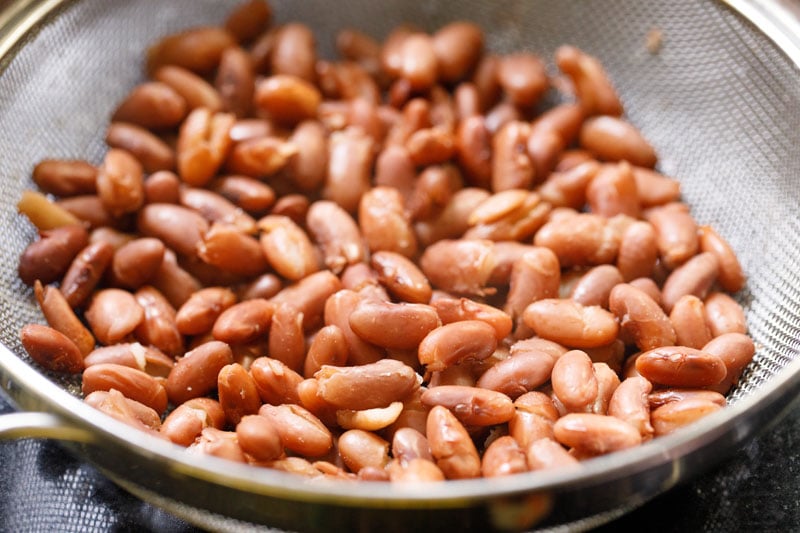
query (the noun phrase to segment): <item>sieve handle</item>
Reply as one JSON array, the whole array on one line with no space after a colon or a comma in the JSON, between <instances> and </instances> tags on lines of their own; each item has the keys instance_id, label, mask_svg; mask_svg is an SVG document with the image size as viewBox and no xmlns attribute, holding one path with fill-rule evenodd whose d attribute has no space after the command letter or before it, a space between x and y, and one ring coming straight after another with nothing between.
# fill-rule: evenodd
<instances>
[{"instance_id":1,"label":"sieve handle","mask_svg":"<svg viewBox=\"0 0 800 533\"><path fill-rule=\"evenodd\" d=\"M0 440L28 438L41 438L65 441L88 443L94 440L92 433L84 429L75 426L53 414L38 412L17 412L8 414L0 415Z\"/></svg>"}]
</instances>

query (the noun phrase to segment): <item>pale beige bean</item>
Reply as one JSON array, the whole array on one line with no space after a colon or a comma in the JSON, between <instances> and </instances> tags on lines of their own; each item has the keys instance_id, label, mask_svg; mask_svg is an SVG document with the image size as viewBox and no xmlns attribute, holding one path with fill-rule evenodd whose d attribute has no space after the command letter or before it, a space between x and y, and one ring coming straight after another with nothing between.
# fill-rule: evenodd
<instances>
[{"instance_id":1,"label":"pale beige bean","mask_svg":"<svg viewBox=\"0 0 800 533\"><path fill-rule=\"evenodd\" d=\"M597 305L609 309L609 297L612 290L616 285L623 283L623 277L619 270L615 267L611 265L600 265L592 268L582 276L572 288L570 292L570 298L585 306Z\"/></svg>"},{"instance_id":2,"label":"pale beige bean","mask_svg":"<svg viewBox=\"0 0 800 533\"><path fill-rule=\"evenodd\" d=\"M676 338L676 333L669 318L655 301L644 292L628 284L622 283L615 286L611 291L609 298L609 308L618 321L622 332L629 337L638 348L645 351L662 346L675 344Z\"/></svg>"},{"instance_id":3,"label":"pale beige bean","mask_svg":"<svg viewBox=\"0 0 800 533\"><path fill-rule=\"evenodd\" d=\"M496 241L527 241L547 220L551 207L547 202L543 202L538 193L517 189L509 189L494 194L474 209L469 218L470 228L463 237L472 239L481 238Z\"/></svg>"},{"instance_id":4,"label":"pale beige bean","mask_svg":"<svg viewBox=\"0 0 800 533\"><path fill-rule=\"evenodd\" d=\"M185 100L188 110L204 108L213 113L222 110L222 102L220 96L215 87L201 77L187 69L176 65L166 65L157 69L153 74L153 79L169 86Z\"/></svg>"},{"instance_id":5,"label":"pale beige bean","mask_svg":"<svg viewBox=\"0 0 800 533\"><path fill-rule=\"evenodd\" d=\"M367 431L376 431L384 429L394 423L398 418L403 409L403 402L392 402L389 406L382 408L376 408L357 411L351 410L336 410L336 423L342 428L347 430L352 429L357 429Z\"/></svg>"},{"instance_id":6,"label":"pale beige bean","mask_svg":"<svg viewBox=\"0 0 800 533\"><path fill-rule=\"evenodd\" d=\"M658 160L654 149L635 126L621 119L610 116L600 116L587 119L582 126L580 134L580 145L588 150L601 160L612 161L628 161L631 165L652 168Z\"/></svg>"},{"instance_id":7,"label":"pale beige bean","mask_svg":"<svg viewBox=\"0 0 800 533\"><path fill-rule=\"evenodd\" d=\"M147 71L151 73L163 65L177 65L188 69L201 75L209 73L218 65L222 52L230 46L234 46L236 42L232 34L223 28L210 26L202 26L189 29L164 37L148 49L147 58Z\"/></svg>"},{"instance_id":8,"label":"pale beige bean","mask_svg":"<svg viewBox=\"0 0 800 533\"><path fill-rule=\"evenodd\" d=\"M253 342L266 335L274 313L276 305L264 299L252 299L233 304L219 314L212 327L212 334L215 339L231 344L245 344Z\"/></svg>"},{"instance_id":9,"label":"pale beige bean","mask_svg":"<svg viewBox=\"0 0 800 533\"><path fill-rule=\"evenodd\" d=\"M256 414L262 403L254 380L244 367L236 362L222 367L217 376L217 389L219 402L225 414L226 420L236 427L245 416Z\"/></svg>"},{"instance_id":10,"label":"pale beige bean","mask_svg":"<svg viewBox=\"0 0 800 533\"><path fill-rule=\"evenodd\" d=\"M236 426L236 431L237 439L243 451L259 461L269 461L279 458L284 452L279 433L272 421L265 417L256 415L244 415Z\"/></svg>"},{"instance_id":11,"label":"pale beige bean","mask_svg":"<svg viewBox=\"0 0 800 533\"><path fill-rule=\"evenodd\" d=\"M480 361L490 357L497 347L497 341L494 328L485 322L478 320L466 320L445 325L431 331L420 343L418 349L418 357L421 364L425 365L428 371L439 371L454 365L468 361Z\"/></svg>"},{"instance_id":12,"label":"pale beige bean","mask_svg":"<svg viewBox=\"0 0 800 533\"><path fill-rule=\"evenodd\" d=\"M719 264L719 269L718 280L723 289L730 292L737 292L743 287L746 280L746 277L736 255L729 243L722 238L711 226L704 225L699 227L699 244L701 252L709 252L715 255Z\"/></svg>"},{"instance_id":13,"label":"pale beige bean","mask_svg":"<svg viewBox=\"0 0 800 533\"><path fill-rule=\"evenodd\" d=\"M345 289L335 293L324 302L324 321L326 325L334 325L340 328L345 338L348 355L348 363L353 364L366 364L376 362L385 355L383 349L367 342L354 332L350 325L349 318L351 314L362 300L369 296L354 291Z\"/></svg>"},{"instance_id":14,"label":"pale beige bean","mask_svg":"<svg viewBox=\"0 0 800 533\"><path fill-rule=\"evenodd\" d=\"M102 164L98 169L97 180L97 193L104 207L113 215L118 216L136 211L144 204L143 169L141 163L130 153L124 150L116 148L110 148L107 152Z\"/></svg>"},{"instance_id":15,"label":"pale beige bean","mask_svg":"<svg viewBox=\"0 0 800 533\"><path fill-rule=\"evenodd\" d=\"M643 208L667 204L671 202L679 201L680 195L680 182L651 169L633 166L633 171L640 203Z\"/></svg>"},{"instance_id":16,"label":"pale beige bean","mask_svg":"<svg viewBox=\"0 0 800 533\"><path fill-rule=\"evenodd\" d=\"M284 447L298 454L309 457L319 457L325 455L333 445L333 436L317 417L299 405L288 404L277 406L265 404L259 410L259 415L268 418L277 430Z\"/></svg>"},{"instance_id":17,"label":"pale beige bean","mask_svg":"<svg viewBox=\"0 0 800 533\"><path fill-rule=\"evenodd\" d=\"M550 354L537 350L519 352L495 364L483 373L477 382L477 386L500 392L514 399L523 394L539 387L549 380L555 361Z\"/></svg>"},{"instance_id":18,"label":"pale beige bean","mask_svg":"<svg viewBox=\"0 0 800 533\"><path fill-rule=\"evenodd\" d=\"M127 366L141 370L155 377L167 377L175 362L173 358L168 356L156 348L152 347L146 347L138 343L120 343L96 348L84 357L84 365L88 367L96 364L111 363Z\"/></svg>"},{"instance_id":19,"label":"pale beige bean","mask_svg":"<svg viewBox=\"0 0 800 533\"><path fill-rule=\"evenodd\" d=\"M368 191L370 187L371 171L374 159L374 141L359 128L350 127L330 135L328 163L326 176L322 194L324 198L335 202L348 212L355 213L358 208L362 195Z\"/></svg>"},{"instance_id":20,"label":"pale beige bean","mask_svg":"<svg viewBox=\"0 0 800 533\"><path fill-rule=\"evenodd\" d=\"M747 329L744 311L741 305L729 295L721 292L713 292L706 297L704 301L705 320L709 326L712 337L717 337L726 333L746 333Z\"/></svg>"},{"instance_id":21,"label":"pale beige bean","mask_svg":"<svg viewBox=\"0 0 800 533\"><path fill-rule=\"evenodd\" d=\"M299 403L298 386L303 381L303 377L281 361L270 357L262 356L254 360L250 366L250 373L254 381L259 395L264 402L272 405L291 404Z\"/></svg>"},{"instance_id":22,"label":"pale beige bean","mask_svg":"<svg viewBox=\"0 0 800 533\"><path fill-rule=\"evenodd\" d=\"M192 186L205 186L214 177L228 156L232 143L229 133L235 121L234 115L228 113L212 112L209 108L202 107L194 110L188 115L181 125L176 148L177 166L178 173L183 181Z\"/></svg>"},{"instance_id":23,"label":"pale beige bean","mask_svg":"<svg viewBox=\"0 0 800 533\"><path fill-rule=\"evenodd\" d=\"M677 203L671 203L649 209L645 214L645 218L652 224L656 234L656 242L661 259L666 267L672 270L683 264L695 255L699 249L698 226L685 205Z\"/></svg>"},{"instance_id":24,"label":"pale beige bean","mask_svg":"<svg viewBox=\"0 0 800 533\"><path fill-rule=\"evenodd\" d=\"M269 215L258 220L258 225L261 230L260 240L263 251L269 262L278 273L289 279L297 281L321 269L314 247L305 231L288 217L277 215Z\"/></svg>"},{"instance_id":25,"label":"pale beige bean","mask_svg":"<svg viewBox=\"0 0 800 533\"><path fill-rule=\"evenodd\" d=\"M617 257L616 264L625 281L630 281L637 278L647 277L652 274L659 256L656 233L651 224L641 221L636 221L627 227L622 234Z\"/></svg>"},{"instance_id":26,"label":"pale beige bean","mask_svg":"<svg viewBox=\"0 0 800 533\"><path fill-rule=\"evenodd\" d=\"M620 238L604 217L587 213L580 213L570 217L566 220L552 220L541 227L534 237L534 245L550 248L557 256L562 267L605 264L613 262L617 255Z\"/></svg>"},{"instance_id":27,"label":"pale beige bean","mask_svg":"<svg viewBox=\"0 0 800 533\"><path fill-rule=\"evenodd\" d=\"M342 409L360 410L384 407L395 401L401 401L418 387L418 376L412 368L399 361L388 359L383 359L375 363L346 367L323 366L315 375L319 383L319 395L330 404Z\"/></svg>"},{"instance_id":28,"label":"pale beige bean","mask_svg":"<svg viewBox=\"0 0 800 533\"><path fill-rule=\"evenodd\" d=\"M492 160L491 191L496 192L512 189L528 189L533 184L535 179L533 162L527 152L528 137L530 133L530 123L513 120L503 126L492 138Z\"/></svg>"},{"instance_id":29,"label":"pale beige bean","mask_svg":"<svg viewBox=\"0 0 800 533\"><path fill-rule=\"evenodd\" d=\"M442 406L435 406L430 411L427 418L426 432L432 454L437 465L442 471L447 479L461 479L479 477L480 473L481 462L477 450L465 428L447 408Z\"/></svg>"},{"instance_id":30,"label":"pale beige bean","mask_svg":"<svg viewBox=\"0 0 800 533\"><path fill-rule=\"evenodd\" d=\"M553 439L545 437L532 442L525 451L526 460L530 470L543 470L548 469L573 467L578 465L578 460L573 457L564 447Z\"/></svg>"},{"instance_id":31,"label":"pale beige bean","mask_svg":"<svg viewBox=\"0 0 800 533\"><path fill-rule=\"evenodd\" d=\"M290 23L282 26L278 29L270 56L272 71L277 74L294 75L310 83L314 83L316 79L315 65L317 61L316 46L316 40L312 31L308 26L300 23Z\"/></svg>"},{"instance_id":32,"label":"pale beige bean","mask_svg":"<svg viewBox=\"0 0 800 533\"><path fill-rule=\"evenodd\" d=\"M84 315L94 335L100 343L108 345L121 341L130 335L144 318L144 311L131 293L119 289L110 288L100 290L94 294Z\"/></svg>"},{"instance_id":33,"label":"pale beige bean","mask_svg":"<svg viewBox=\"0 0 800 533\"><path fill-rule=\"evenodd\" d=\"M669 317L676 334L676 343L679 345L700 349L709 342L713 338L711 330L706 320L706 316L705 307L703 301L693 295L683 295L674 305Z\"/></svg>"},{"instance_id":34,"label":"pale beige bean","mask_svg":"<svg viewBox=\"0 0 800 533\"><path fill-rule=\"evenodd\" d=\"M322 98L321 94L317 88L307 81L297 76L286 74L276 74L262 79L256 83L254 98L255 106L265 113L273 120L283 125L293 126L307 119L315 118Z\"/></svg>"},{"instance_id":35,"label":"pale beige bean","mask_svg":"<svg viewBox=\"0 0 800 533\"><path fill-rule=\"evenodd\" d=\"M134 295L136 300L144 311L144 318L134 331L135 338L144 345L154 347L166 354L176 357L184 353L184 342L183 337L176 325L176 312L167 299L158 290L151 286L143 286Z\"/></svg>"},{"instance_id":36,"label":"pale beige bean","mask_svg":"<svg viewBox=\"0 0 800 533\"><path fill-rule=\"evenodd\" d=\"M496 337L499 342L506 338L511 332L513 325L511 317L506 313L497 308L487 304L476 302L467 298L453 298L448 296L433 298L430 303L435 309L443 325L466 320L479 320L485 322L494 328Z\"/></svg>"},{"instance_id":37,"label":"pale beige bean","mask_svg":"<svg viewBox=\"0 0 800 533\"><path fill-rule=\"evenodd\" d=\"M662 305L666 311L670 312L675 304L683 295L690 294L702 299L705 297L717 277L718 271L718 262L715 256L708 252L702 252L691 259L669 274L662 288Z\"/></svg>"},{"instance_id":38,"label":"pale beige bean","mask_svg":"<svg viewBox=\"0 0 800 533\"><path fill-rule=\"evenodd\" d=\"M374 433L357 429L351 429L341 434L337 441L337 447L341 458L349 470L357 473L364 467L384 468L389 462L389 443Z\"/></svg>"},{"instance_id":39,"label":"pale beige bean","mask_svg":"<svg viewBox=\"0 0 800 533\"><path fill-rule=\"evenodd\" d=\"M353 331L364 340L377 346L393 349L415 349L427 335L441 324L435 309L425 304L383 302L378 300L362 299L353 310L348 318L349 324Z\"/></svg>"},{"instance_id":40,"label":"pale beige bean","mask_svg":"<svg viewBox=\"0 0 800 533\"><path fill-rule=\"evenodd\" d=\"M139 211L137 223L139 230L146 236L158 238L169 248L182 255L190 256L195 254L198 245L209 226L208 222L198 213L185 207L169 204L156 204L147 204Z\"/></svg>"},{"instance_id":41,"label":"pale beige bean","mask_svg":"<svg viewBox=\"0 0 800 533\"><path fill-rule=\"evenodd\" d=\"M303 315L303 328L308 331L323 321L323 316L328 298L334 294L342 288L340 279L330 271L324 270L310 275L283 289L269 300L276 304L288 302L295 306Z\"/></svg>"},{"instance_id":42,"label":"pale beige bean","mask_svg":"<svg viewBox=\"0 0 800 533\"><path fill-rule=\"evenodd\" d=\"M130 241L124 244L114 253L111 263L110 272L115 283L122 287L130 289L136 289L149 282L154 278L162 264L165 253L165 247L163 242L157 238L149 237L142 237Z\"/></svg>"},{"instance_id":43,"label":"pale beige bean","mask_svg":"<svg viewBox=\"0 0 800 533\"><path fill-rule=\"evenodd\" d=\"M360 228L351 215L334 202L324 200L320 200L310 204L306 219L306 225L311 236L322 250L325 266L336 274L341 273L347 266L365 261L367 257L367 248Z\"/></svg>"},{"instance_id":44,"label":"pale beige bean","mask_svg":"<svg viewBox=\"0 0 800 533\"><path fill-rule=\"evenodd\" d=\"M161 434L165 435L170 441L183 446L188 446L196 440L205 428L210 427L218 429L223 429L225 422L225 416L222 408L218 402L210 398L201 397L191 399L176 407L165 419L160 429Z\"/></svg>"},{"instance_id":45,"label":"pale beige bean","mask_svg":"<svg viewBox=\"0 0 800 533\"><path fill-rule=\"evenodd\" d=\"M612 314L599 306L583 306L573 300L550 298L531 303L525 310L523 314L524 324L534 330L537 335L564 345L579 348L589 348L607 345L616 338L619 327Z\"/></svg>"},{"instance_id":46,"label":"pale beige bean","mask_svg":"<svg viewBox=\"0 0 800 533\"><path fill-rule=\"evenodd\" d=\"M443 406L447 408L466 426L492 426L506 422L513 417L515 410L511 399L503 393L481 388L456 385L442 385L429 388L422 393L421 400L424 405L431 408L435 406Z\"/></svg>"},{"instance_id":47,"label":"pale beige bean","mask_svg":"<svg viewBox=\"0 0 800 533\"><path fill-rule=\"evenodd\" d=\"M727 404L727 400L721 393L709 390L701 389L690 389L664 388L652 392L647 396L651 411L672 402L693 398L709 401L723 407Z\"/></svg>"},{"instance_id":48,"label":"pale beige bean","mask_svg":"<svg viewBox=\"0 0 800 533\"><path fill-rule=\"evenodd\" d=\"M178 360L167 378L166 389L171 402L177 405L189 399L203 396L216 389L218 374L223 367L233 363L233 355L229 346L223 342L215 341L210 341L200 345L186 353L183 357Z\"/></svg>"},{"instance_id":49,"label":"pale beige bean","mask_svg":"<svg viewBox=\"0 0 800 533\"><path fill-rule=\"evenodd\" d=\"M121 392L125 397L139 402L153 409L160 415L166 410L168 397L164 386L155 378L140 370L120 365L110 364L99 364L86 368L83 373L82 384L82 391L85 397L97 390L107 391L115 389Z\"/></svg>"},{"instance_id":50,"label":"pale beige bean","mask_svg":"<svg viewBox=\"0 0 800 533\"><path fill-rule=\"evenodd\" d=\"M608 406L608 415L613 416L630 424L639 431L643 441L652 438L654 431L650 421L650 404L648 396L652 390L652 384L643 377L633 377L623 380L614 392Z\"/></svg>"},{"instance_id":51,"label":"pale beige bean","mask_svg":"<svg viewBox=\"0 0 800 533\"><path fill-rule=\"evenodd\" d=\"M410 219L406 211L404 201L400 192L393 188L377 186L371 189L362 196L359 206L358 217L363 236L371 252L385 251L397 253L410 258L417 254L418 246L416 236L411 225Z\"/></svg>"},{"instance_id":52,"label":"pale beige bean","mask_svg":"<svg viewBox=\"0 0 800 533\"><path fill-rule=\"evenodd\" d=\"M513 438L509 436L502 436L492 442L486 449L483 454L481 464L481 473L484 478L497 477L511 475L526 472L528 469L525 452Z\"/></svg>"},{"instance_id":53,"label":"pale beige bean","mask_svg":"<svg viewBox=\"0 0 800 533\"><path fill-rule=\"evenodd\" d=\"M567 410L573 412L585 411L591 408L592 404L598 396L598 381L595 375L591 360L586 353L579 350L572 350L559 357L554 364L551 380L554 394Z\"/></svg>"},{"instance_id":54,"label":"pale beige bean","mask_svg":"<svg viewBox=\"0 0 800 533\"><path fill-rule=\"evenodd\" d=\"M554 425L554 433L557 441L567 446L573 447L579 451L593 455L605 454L640 445L642 438L637 429L626 422L612 416L583 413L570 413L559 419Z\"/></svg>"},{"instance_id":55,"label":"pale beige bean","mask_svg":"<svg viewBox=\"0 0 800 533\"><path fill-rule=\"evenodd\" d=\"M217 319L222 312L236 303L236 296L230 289L223 287L208 287L195 292L176 312L176 324L180 332L185 335L197 335L209 332Z\"/></svg>"},{"instance_id":56,"label":"pale beige bean","mask_svg":"<svg viewBox=\"0 0 800 533\"><path fill-rule=\"evenodd\" d=\"M92 194L96 192L96 184L97 168L86 161L80 160L52 159L44 159L36 164L32 172L32 180L42 192L60 197L65 197L86 194Z\"/></svg>"},{"instance_id":57,"label":"pale beige bean","mask_svg":"<svg viewBox=\"0 0 800 533\"><path fill-rule=\"evenodd\" d=\"M77 345L68 337L59 331L47 326L36 324L27 324L20 330L20 339L25 350L35 362L50 371L77 374L84 370L84 357Z\"/></svg>"},{"instance_id":58,"label":"pale beige bean","mask_svg":"<svg viewBox=\"0 0 800 533\"><path fill-rule=\"evenodd\" d=\"M721 409L718 404L707 400L696 398L688 398L668 403L654 410L651 414L651 419L655 432L655 436L660 436L667 435L700 419Z\"/></svg>"},{"instance_id":59,"label":"pale beige bean","mask_svg":"<svg viewBox=\"0 0 800 533\"><path fill-rule=\"evenodd\" d=\"M110 147L123 149L132 154L142 165L145 172L152 173L161 170L172 170L175 165L175 154L172 148L160 138L147 130L137 125L123 122L114 122L107 128L105 141Z\"/></svg>"},{"instance_id":60,"label":"pale beige bean","mask_svg":"<svg viewBox=\"0 0 800 533\"><path fill-rule=\"evenodd\" d=\"M427 247L420 258L420 267L433 286L456 294L480 295L485 293L488 280L495 266L495 262L492 251L494 243L484 240L442 240Z\"/></svg>"},{"instance_id":61,"label":"pale beige bean","mask_svg":"<svg viewBox=\"0 0 800 533\"><path fill-rule=\"evenodd\" d=\"M565 45L558 48L555 53L555 61L560 70L569 76L574 86L577 98L586 115L593 115L597 114L618 116L622 114L623 110L622 104L600 61L596 58L585 53L574 46Z\"/></svg>"},{"instance_id":62,"label":"pale beige bean","mask_svg":"<svg viewBox=\"0 0 800 533\"><path fill-rule=\"evenodd\" d=\"M725 365L726 371L726 377L713 389L726 394L732 385L736 385L744 369L753 359L755 352L755 346L753 341L749 336L735 332L722 334L712 340L701 349L706 352L720 357Z\"/></svg>"},{"instance_id":63,"label":"pale beige bean","mask_svg":"<svg viewBox=\"0 0 800 533\"><path fill-rule=\"evenodd\" d=\"M164 129L171 128L179 124L184 118L188 109L186 102L177 92L168 85L156 81L143 83L133 88L126 98L121 102L112 115L112 122L126 122L133 123L148 129Z\"/></svg>"},{"instance_id":64,"label":"pale beige bean","mask_svg":"<svg viewBox=\"0 0 800 533\"><path fill-rule=\"evenodd\" d=\"M269 334L268 345L270 357L279 360L295 371L299 371L303 368L306 352L302 313L291 304L283 303L277 305L271 321Z\"/></svg>"},{"instance_id":65,"label":"pale beige bean","mask_svg":"<svg viewBox=\"0 0 800 533\"><path fill-rule=\"evenodd\" d=\"M607 164L602 166L597 174L589 183L586 190L587 201L591 212L609 217L619 214L624 214L634 217L638 217L640 210L640 204L637 186L631 165L625 161L615 164Z\"/></svg>"},{"instance_id":66,"label":"pale beige bean","mask_svg":"<svg viewBox=\"0 0 800 533\"><path fill-rule=\"evenodd\" d=\"M719 356L688 347L672 346L663 346L642 353L636 360L636 368L639 373L650 381L657 384L683 388L702 387L720 384L726 374L725 364Z\"/></svg>"}]
</instances>

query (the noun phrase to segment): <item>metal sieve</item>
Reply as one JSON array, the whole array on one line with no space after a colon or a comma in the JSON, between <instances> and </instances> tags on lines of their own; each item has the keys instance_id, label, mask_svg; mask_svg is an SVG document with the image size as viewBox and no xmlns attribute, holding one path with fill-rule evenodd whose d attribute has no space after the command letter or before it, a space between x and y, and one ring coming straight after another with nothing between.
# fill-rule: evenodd
<instances>
[{"instance_id":1,"label":"metal sieve","mask_svg":"<svg viewBox=\"0 0 800 533\"><path fill-rule=\"evenodd\" d=\"M796 3L730 0L728 4L696 0L575 2L515 1L414 2L354 0L335 5L320 1L271 0L278 21L301 20L315 29L322 56L332 57L335 31L351 25L380 38L399 23L411 22L428 31L461 17L478 22L487 32L487 47L498 52L529 48L548 60L558 45L571 42L601 59L623 98L627 116L659 150L659 170L680 179L684 197L698 222L713 225L736 249L749 280L738 296L759 349L738 387L728 396L732 406L670 436L658 439L636 449L588 461L578 472L529 473L508 478L460 481L406 489L386 484L357 484L303 479L275 471L242 466L211 457L188 456L182 449L133 430L81 403L76 381L45 374L31 365L17 337L22 324L43 321L29 288L16 278L18 256L36 232L14 207L23 190L33 186L29 175L34 164L45 157L80 157L99 163L106 149L102 141L111 111L143 74L143 49L161 35L191 26L220 23L236 0L113 1L17 0L0 13L0 178L4 194L0 200L0 343L0 385L24 412L0 417L0 437L53 437L133 493L207 529L256 528L255 524L297 530L522 529L565 525L582 530L613 518L709 468L787 410L800 391L800 135L800 46ZM647 34L657 29L664 39L656 53L646 47Z\"/></svg>"}]
</instances>

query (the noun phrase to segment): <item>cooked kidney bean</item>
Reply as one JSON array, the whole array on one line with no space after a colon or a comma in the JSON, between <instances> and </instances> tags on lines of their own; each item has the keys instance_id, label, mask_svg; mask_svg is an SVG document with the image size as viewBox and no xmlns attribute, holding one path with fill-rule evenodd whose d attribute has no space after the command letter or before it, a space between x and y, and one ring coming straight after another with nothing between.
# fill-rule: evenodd
<instances>
[{"instance_id":1,"label":"cooked kidney bean","mask_svg":"<svg viewBox=\"0 0 800 533\"><path fill-rule=\"evenodd\" d=\"M535 51L486 52L483 33L474 22L455 21L429 33L409 26L393 29L382 43L352 28L335 34L340 58L319 59L315 34L300 21L271 27L272 9L265 0L246 0L218 27L197 27L164 37L148 51L146 78L111 111L102 165L76 159L45 159L33 167L32 180L43 192L25 191L17 207L41 234L20 256L19 276L32 290L49 326L28 325L19 333L23 348L44 369L82 374L85 401L123 422L201 453L312 477L402 483L500 475L573 465L666 434L724 406L725 397L756 353L756 342L746 334L745 309L726 293L741 290L747 278L729 243L693 216L681 199L680 181L652 169L658 155L634 124L622 118L622 103L599 60L570 45L557 49L554 63L569 80L552 79L558 90L570 85L576 101L547 108L551 80Z\"/></svg>"}]
</instances>

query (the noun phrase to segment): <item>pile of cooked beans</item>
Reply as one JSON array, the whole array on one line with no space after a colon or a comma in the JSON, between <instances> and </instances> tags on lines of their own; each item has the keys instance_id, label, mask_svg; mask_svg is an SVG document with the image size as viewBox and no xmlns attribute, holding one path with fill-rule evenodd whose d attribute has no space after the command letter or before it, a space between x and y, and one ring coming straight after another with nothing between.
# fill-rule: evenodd
<instances>
[{"instance_id":1,"label":"pile of cooked beans","mask_svg":"<svg viewBox=\"0 0 800 533\"><path fill-rule=\"evenodd\" d=\"M732 248L712 227L698 223L680 197L680 182L655 170L658 154L624 114L622 102L601 63L587 52L566 44L555 51L553 68L532 52L493 53L484 49L484 34L474 22L454 21L430 34L406 25L396 28L381 42L355 29L342 29L335 38L338 59L321 58L312 31L301 23L274 24L269 4L255 0L238 5L220 27L195 27L163 38L146 50L146 76L110 114L105 158L97 165L81 159L42 160L31 173L38 190L24 191L18 208L40 231L19 258L19 276L32 290L48 325L28 324L19 335L32 360L50 371L81 374L85 402L128 424L199 453L310 476L400 482L489 477L560 467L642 444L719 410L755 352L741 307L732 296L746 281Z\"/></svg>"}]
</instances>

